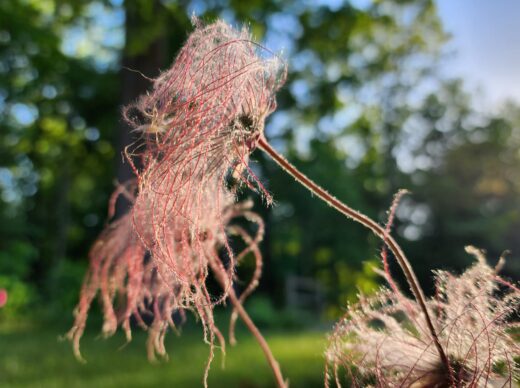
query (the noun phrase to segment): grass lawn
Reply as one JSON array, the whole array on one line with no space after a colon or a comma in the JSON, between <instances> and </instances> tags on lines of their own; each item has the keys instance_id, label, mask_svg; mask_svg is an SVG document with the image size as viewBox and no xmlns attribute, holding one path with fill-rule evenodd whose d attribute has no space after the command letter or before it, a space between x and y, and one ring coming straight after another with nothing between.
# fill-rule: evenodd
<instances>
[{"instance_id":1,"label":"grass lawn","mask_svg":"<svg viewBox=\"0 0 520 388\"><path fill-rule=\"evenodd\" d=\"M95 333L87 331L82 341L82 352L87 361L86 365L78 363L73 356L70 343L58 341L59 330L30 329L0 335L0 387L197 387L202 386L202 379L209 348L202 340L202 331L191 328L178 337L172 334L167 336L166 346L170 357L169 361L151 364L147 361L145 348L146 334L136 329L133 341L121 349L124 339L121 334L107 340L97 338ZM266 338L273 352L281 364L282 371L292 387L323 387L323 352L326 345L325 334L320 332L265 332ZM274 387L270 371L259 347L249 333L241 331L237 334L238 344L234 347L228 346L225 361L225 369L221 367L222 357L218 348L209 377L209 387L239 387L247 388Z\"/></svg>"}]
</instances>

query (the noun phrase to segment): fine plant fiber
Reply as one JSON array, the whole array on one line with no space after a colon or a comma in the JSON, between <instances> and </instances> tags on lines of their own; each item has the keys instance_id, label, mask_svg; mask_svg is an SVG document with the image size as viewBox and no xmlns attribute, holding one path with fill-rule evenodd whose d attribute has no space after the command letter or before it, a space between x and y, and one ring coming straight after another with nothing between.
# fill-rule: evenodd
<instances>
[{"instance_id":1,"label":"fine plant fiber","mask_svg":"<svg viewBox=\"0 0 520 388\"><path fill-rule=\"evenodd\" d=\"M110 200L111 210L120 195L132 203L130 210L121 217L110 221L93 245L89 253L90 263L75 312L75 323L66 336L73 342L76 357L81 358L79 342L85 328L89 308L98 294L104 314L103 335L110 336L120 327L126 332L127 340L131 340L131 318L149 332L148 358L165 357L164 338L168 329L176 327L172 315L177 312L183 317L186 310L192 311L200 320L204 329L204 338L211 346L205 382L216 342L224 349L224 340L213 318L213 306L225 301L234 284L236 266L248 253L253 255L256 265L256 272L240 297L240 303L255 289L261 273L262 259L258 245L263 238L264 228L262 219L252 211L252 201L237 201L238 190L245 185L261 193L268 204L271 198L248 166L249 158L263 130L265 118L276 108L275 93L285 80L286 68L280 59L253 41L247 29L237 30L220 20L207 26L194 19L195 28L170 68L154 80L152 89L123 111L124 118L140 139L126 148L125 153L135 175L134 179L119 186ZM206 284L211 270L225 285L220 295L212 295ZM244 251L234 254L228 239L232 235L242 239L245 245ZM235 221L240 218L247 220L251 227L241 226ZM232 328L237 317L233 311Z\"/></svg>"},{"instance_id":2,"label":"fine plant fiber","mask_svg":"<svg viewBox=\"0 0 520 388\"><path fill-rule=\"evenodd\" d=\"M441 344L450 361L450 370L446 370L435 349L430 331L425 326L423 314L416 301L409 299L393 286L389 289L383 288L375 296L368 298L361 297L357 304L349 307L345 316L337 325L331 337L327 356L326 386L333 382L340 386L342 380L350 380L355 387L373 386L378 387L514 387L518 386L519 368L514 359L520 355L520 347L515 340L513 332L519 328L520 288L500 278L497 273L501 265L493 268L486 264L484 254L475 248L467 246L467 252L475 256L478 261L458 277L446 271L435 271L436 284L434 296L427 301L428 309L433 317Z\"/></svg>"},{"instance_id":3,"label":"fine plant fiber","mask_svg":"<svg viewBox=\"0 0 520 388\"><path fill-rule=\"evenodd\" d=\"M229 300L233 305L230 326L230 342L235 343L234 328L239 315L263 350L279 388L288 386L264 338L243 309L243 302L256 288L263 267L259 246L264 234L264 222L252 209L252 201L238 201L238 191L246 186L262 195L267 204L272 199L248 166L250 154L257 146L300 183L339 212L367 227L385 242L382 254L385 278L392 289L383 289L374 297L361 299L336 326L327 355L326 387L332 382L340 384L342 371L355 386L400 387L460 387L513 386L519 370L514 359L520 352L512 336L520 299L519 288L497 276L498 268L489 268L481 252L473 248L467 250L477 257L477 264L458 277L442 271L436 272L436 296L427 300L404 253L390 234L390 227L402 191L396 196L386 228L344 204L300 172L270 146L263 133L265 119L276 107L275 94L285 81L287 67L279 58L253 41L247 29L236 30L220 20L207 26L194 19L195 28L170 68L153 81L151 90L123 110L123 117L140 139L125 149L125 155L136 177L116 187L109 204L109 222L91 248L89 255L90 263L75 312L75 322L66 336L72 341L75 354L81 360L79 344L93 299L99 297L104 317L103 336L113 335L120 326L130 341L132 321L149 331L147 349L149 358L167 357L164 341L168 329L176 330L175 313L183 320L189 310L201 321L205 340L209 345L209 356L204 377L205 386L216 344L225 352L225 339L215 323L213 312L215 306ZM386 246L391 251L403 271L415 299L410 299L401 292L389 271ZM247 257L254 258L255 268L252 278L239 296L235 294L236 268ZM115 203L122 195L131 205L126 214L114 218ZM212 294L207 284L210 273L221 286L221 294ZM244 250L234 253L230 241L230 237L242 239Z\"/></svg>"}]
</instances>

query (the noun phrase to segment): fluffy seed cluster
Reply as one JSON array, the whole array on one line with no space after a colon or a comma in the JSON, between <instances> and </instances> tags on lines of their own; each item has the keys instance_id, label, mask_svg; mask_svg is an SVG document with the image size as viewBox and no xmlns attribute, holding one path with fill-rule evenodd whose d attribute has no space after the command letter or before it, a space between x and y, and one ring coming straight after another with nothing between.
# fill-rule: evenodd
<instances>
[{"instance_id":1,"label":"fluffy seed cluster","mask_svg":"<svg viewBox=\"0 0 520 388\"><path fill-rule=\"evenodd\" d=\"M245 28L239 31L220 21L206 27L195 21L196 27L171 67L154 81L152 90L124 110L124 116L134 130L142 134L140 140L125 150L135 173L135 180L119 187L112 197L111 208L120 195L132 203L131 210L124 216L110 223L101 234L90 251L90 264L75 313L75 322L68 335L79 358L79 342L85 327L88 312L93 299L99 294L104 313L103 334L112 335L121 325L130 340L131 318L149 331L148 352L150 358L165 355L164 338L168 327L175 327L171 314L191 310L201 319L207 341L212 349L216 337L223 347L222 337L213 320L213 307L224 300L233 283L235 266L249 252L256 258L257 269L251 282L241 296L242 301L256 286L261 268L261 257L257 246L263 236L263 224L261 218L251 211L251 202L236 202L236 192L241 183L260 190L269 198L248 167L249 156L263 130L265 117L275 109L275 93L285 80L285 64L253 41ZM211 270L224 286L221 295L212 296L205 283ZM242 239L246 248L235 255L229 244L229 235L235 235ZM252 232L233 221L242 217L256 226Z\"/></svg>"},{"instance_id":2,"label":"fluffy seed cluster","mask_svg":"<svg viewBox=\"0 0 520 388\"><path fill-rule=\"evenodd\" d=\"M520 289L498 277L497 270L488 266L482 253L470 246L467 251L477 256L478 262L458 277L443 271L436 271L436 295L428 301L428 308L434 320L441 344L449 360L449 369L442 363L430 333L427 329L423 315L416 302L395 291L383 290L377 295L368 299L362 299L356 306L352 306L345 317L338 323L327 352L328 367L326 387L333 381L340 387L342 381L350 381L353 386L400 387L513 387L518 385L519 370L514 358L520 356L520 347L513 337L515 329L519 328Z\"/></svg>"}]
</instances>

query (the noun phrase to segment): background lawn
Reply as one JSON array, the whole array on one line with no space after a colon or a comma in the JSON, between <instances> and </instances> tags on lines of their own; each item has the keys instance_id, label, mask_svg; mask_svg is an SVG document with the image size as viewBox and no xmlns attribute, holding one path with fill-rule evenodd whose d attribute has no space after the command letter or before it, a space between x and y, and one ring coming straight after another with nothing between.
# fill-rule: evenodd
<instances>
[{"instance_id":1,"label":"background lawn","mask_svg":"<svg viewBox=\"0 0 520 388\"><path fill-rule=\"evenodd\" d=\"M202 386L203 372L209 349L203 342L201 331L190 328L179 337L172 334L168 335L166 345L170 357L169 361L152 364L147 361L145 348L146 334L135 329L133 341L121 349L124 339L121 333L107 340L102 340L93 332L86 332L82 342L82 352L87 361L86 365L75 361L69 342L58 340L59 332L50 329L25 329L14 333L0 334L0 386L5 387L153 387L157 386L192 387ZM281 364L283 373L290 381L292 387L323 387L323 354L326 344L326 335L321 332L267 332L266 337L275 355ZM222 357L218 349L209 376L209 387L274 387L273 379L259 347L249 333L239 331L237 335L238 343L236 347L228 347L225 359L225 369L221 367Z\"/></svg>"}]
</instances>

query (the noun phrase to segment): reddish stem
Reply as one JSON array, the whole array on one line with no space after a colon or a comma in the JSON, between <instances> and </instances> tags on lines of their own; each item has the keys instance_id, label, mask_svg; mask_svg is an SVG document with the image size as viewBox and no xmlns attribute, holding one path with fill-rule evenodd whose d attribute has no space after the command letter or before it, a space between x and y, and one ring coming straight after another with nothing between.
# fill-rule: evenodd
<instances>
[{"instance_id":1,"label":"reddish stem","mask_svg":"<svg viewBox=\"0 0 520 388\"><path fill-rule=\"evenodd\" d=\"M230 288L229 294L229 298L234 306L239 315L245 324L256 339L262 349L267 360L272 370L277 384L279 388L287 388L288 386L285 382L279 364L274 357L265 339L260 332L238 299L232 288Z\"/></svg>"},{"instance_id":2,"label":"reddish stem","mask_svg":"<svg viewBox=\"0 0 520 388\"><path fill-rule=\"evenodd\" d=\"M447 368L451 375L451 370L449 361L440 342L426 305L426 299L413 270L400 246L379 224L367 216L349 207L330 194L301 172L274 149L262 135L259 139L258 143L258 147L263 151L285 171L312 193L339 212L368 228L377 236L383 240L393 253L397 261L404 273L408 283L425 317L425 320L442 362Z\"/></svg>"},{"instance_id":3,"label":"reddish stem","mask_svg":"<svg viewBox=\"0 0 520 388\"><path fill-rule=\"evenodd\" d=\"M218 261L210 260L209 262L223 290L228 292L228 296L236 311L248 329L255 338L260 346L266 358L275 378L278 388L288 388L288 384L284 380L279 364L273 355L265 339L244 308L235 293L233 287L229 286L227 276L226 277L227 272Z\"/></svg>"}]
</instances>

